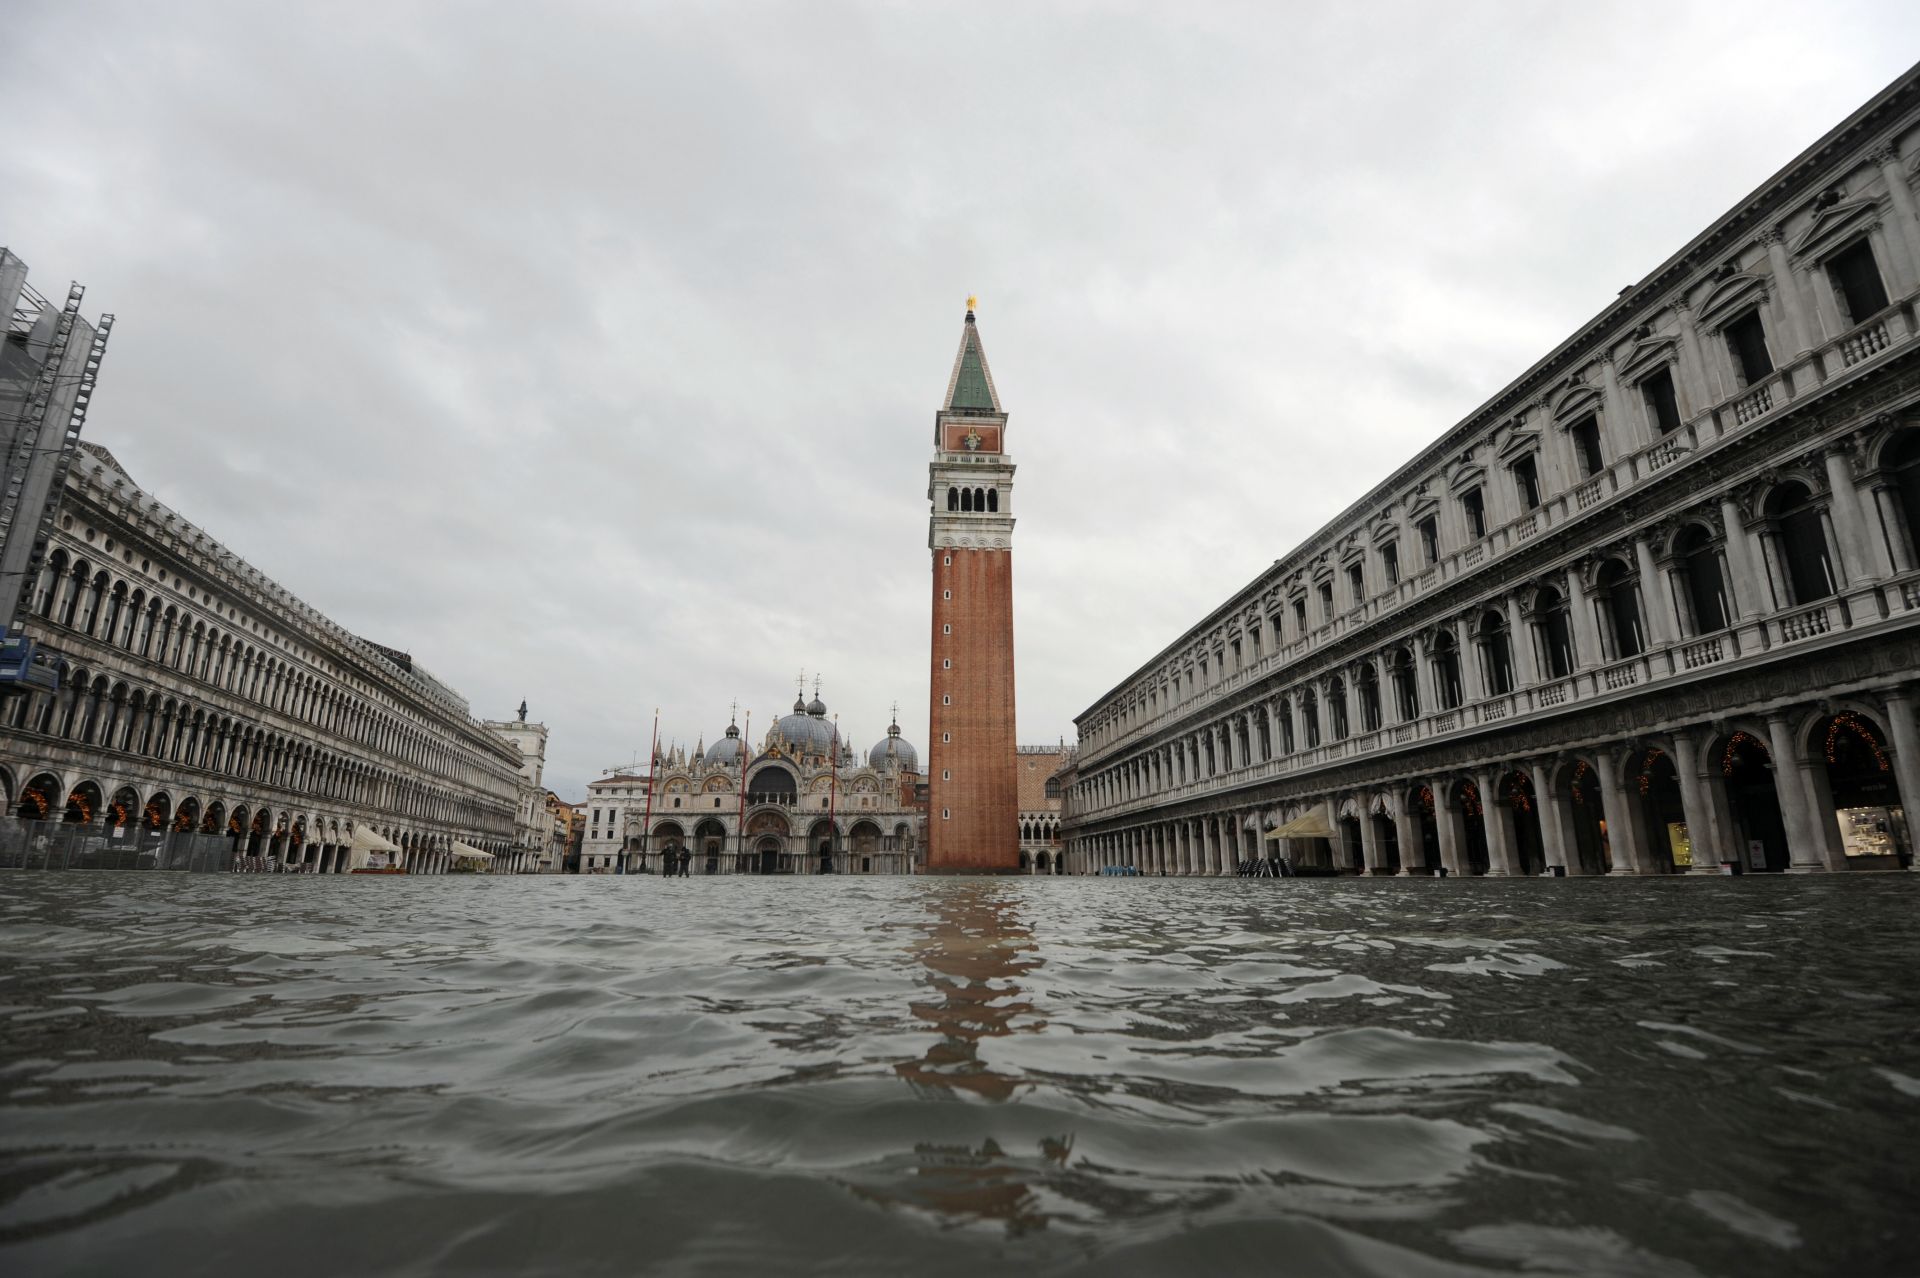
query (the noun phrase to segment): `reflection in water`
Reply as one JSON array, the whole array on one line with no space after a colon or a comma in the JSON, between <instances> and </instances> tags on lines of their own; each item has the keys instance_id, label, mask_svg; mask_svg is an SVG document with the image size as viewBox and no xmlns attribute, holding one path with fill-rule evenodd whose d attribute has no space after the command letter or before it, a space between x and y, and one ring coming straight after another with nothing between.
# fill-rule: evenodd
<instances>
[{"instance_id":1,"label":"reflection in water","mask_svg":"<svg viewBox=\"0 0 1920 1278\"><path fill-rule=\"evenodd\" d=\"M991 1069L980 1057L980 1039L1013 1034L1015 1018L1034 1011L1016 982L1041 965L1031 930L995 885L963 883L953 893L930 896L926 902L933 919L912 952L927 971L926 981L938 996L938 1001L911 1003L912 1016L931 1025L938 1036L921 1058L896 1065L896 1071L912 1084L961 1090L1000 1102L1014 1095L1016 1079ZM1036 1022L1025 1029L1039 1031L1045 1022Z\"/></svg>"},{"instance_id":2,"label":"reflection in water","mask_svg":"<svg viewBox=\"0 0 1920 1278\"><path fill-rule=\"evenodd\" d=\"M925 969L925 981L937 997L910 1003L911 1015L930 1026L931 1040L922 1056L895 1064L895 1072L921 1093L949 1089L997 1102L1009 1101L1024 1084L1018 1078L993 1068L981 1053L982 1040L1045 1029L1018 982L1041 965L1031 929L999 884L962 882L925 900L931 919L910 951ZM1014 1234L1045 1226L1038 1196L1028 1182L1044 1168L1064 1168L1073 1148L1071 1135L1040 1139L1037 1164L1009 1156L990 1135L977 1147L926 1142L914 1145L919 1174L889 1195L861 1186L862 1195L879 1200L889 1198L963 1218L1004 1220Z\"/></svg>"}]
</instances>

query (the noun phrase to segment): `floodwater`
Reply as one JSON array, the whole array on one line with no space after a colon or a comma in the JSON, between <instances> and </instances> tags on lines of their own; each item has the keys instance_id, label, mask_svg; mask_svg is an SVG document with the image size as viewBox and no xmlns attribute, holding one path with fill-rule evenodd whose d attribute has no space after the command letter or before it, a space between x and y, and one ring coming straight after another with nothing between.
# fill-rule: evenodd
<instances>
[{"instance_id":1,"label":"floodwater","mask_svg":"<svg viewBox=\"0 0 1920 1278\"><path fill-rule=\"evenodd\" d=\"M74 872L0 875L0 1269L10 1274L843 1274L1860 1275L1920 1272L1920 876L1607 881L1014 879L307 878Z\"/></svg>"}]
</instances>

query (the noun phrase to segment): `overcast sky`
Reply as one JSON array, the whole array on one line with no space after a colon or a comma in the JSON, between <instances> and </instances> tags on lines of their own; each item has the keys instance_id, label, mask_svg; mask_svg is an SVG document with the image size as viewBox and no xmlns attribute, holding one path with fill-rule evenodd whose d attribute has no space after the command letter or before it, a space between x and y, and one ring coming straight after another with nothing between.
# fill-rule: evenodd
<instances>
[{"instance_id":1,"label":"overcast sky","mask_svg":"<svg viewBox=\"0 0 1920 1278\"><path fill-rule=\"evenodd\" d=\"M1424 444L1461 418L1920 56L1920 7L1911 4L1091 5L59 3L0 0L0 233L51 296L73 278L118 319L85 435L113 450L139 483L348 629L409 652L493 718L523 699L551 730L548 783L574 800L603 768L644 754L656 705L665 738L713 740L737 697L759 737L804 667L858 749L883 736L890 702L924 751L930 594L926 488L932 429L970 292L1011 425L1020 739L1071 740L1074 715Z\"/></svg>"}]
</instances>

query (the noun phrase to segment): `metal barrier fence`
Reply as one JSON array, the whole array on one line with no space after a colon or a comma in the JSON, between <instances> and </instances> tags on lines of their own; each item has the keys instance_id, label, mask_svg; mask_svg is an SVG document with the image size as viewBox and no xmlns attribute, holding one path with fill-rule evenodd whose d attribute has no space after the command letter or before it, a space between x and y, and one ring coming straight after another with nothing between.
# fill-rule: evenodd
<instances>
[{"instance_id":1,"label":"metal barrier fence","mask_svg":"<svg viewBox=\"0 0 1920 1278\"><path fill-rule=\"evenodd\" d=\"M234 839L229 835L153 830L128 826L112 831L101 826L0 818L0 869L73 870L169 870L204 873L226 872L235 865Z\"/></svg>"}]
</instances>

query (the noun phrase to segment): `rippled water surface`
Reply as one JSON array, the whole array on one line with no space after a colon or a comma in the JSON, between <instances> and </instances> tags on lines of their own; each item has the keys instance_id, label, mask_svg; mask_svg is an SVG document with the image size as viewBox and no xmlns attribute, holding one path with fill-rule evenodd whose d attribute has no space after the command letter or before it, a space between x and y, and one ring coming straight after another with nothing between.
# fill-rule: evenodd
<instances>
[{"instance_id":1,"label":"rippled water surface","mask_svg":"<svg viewBox=\"0 0 1920 1278\"><path fill-rule=\"evenodd\" d=\"M700 879L346 879L71 873L0 876L0 1266L12 1274L724 1273L1835 1274L1912 1273L1919 1267L1920 882L1910 877L1629 881Z\"/></svg>"}]
</instances>

